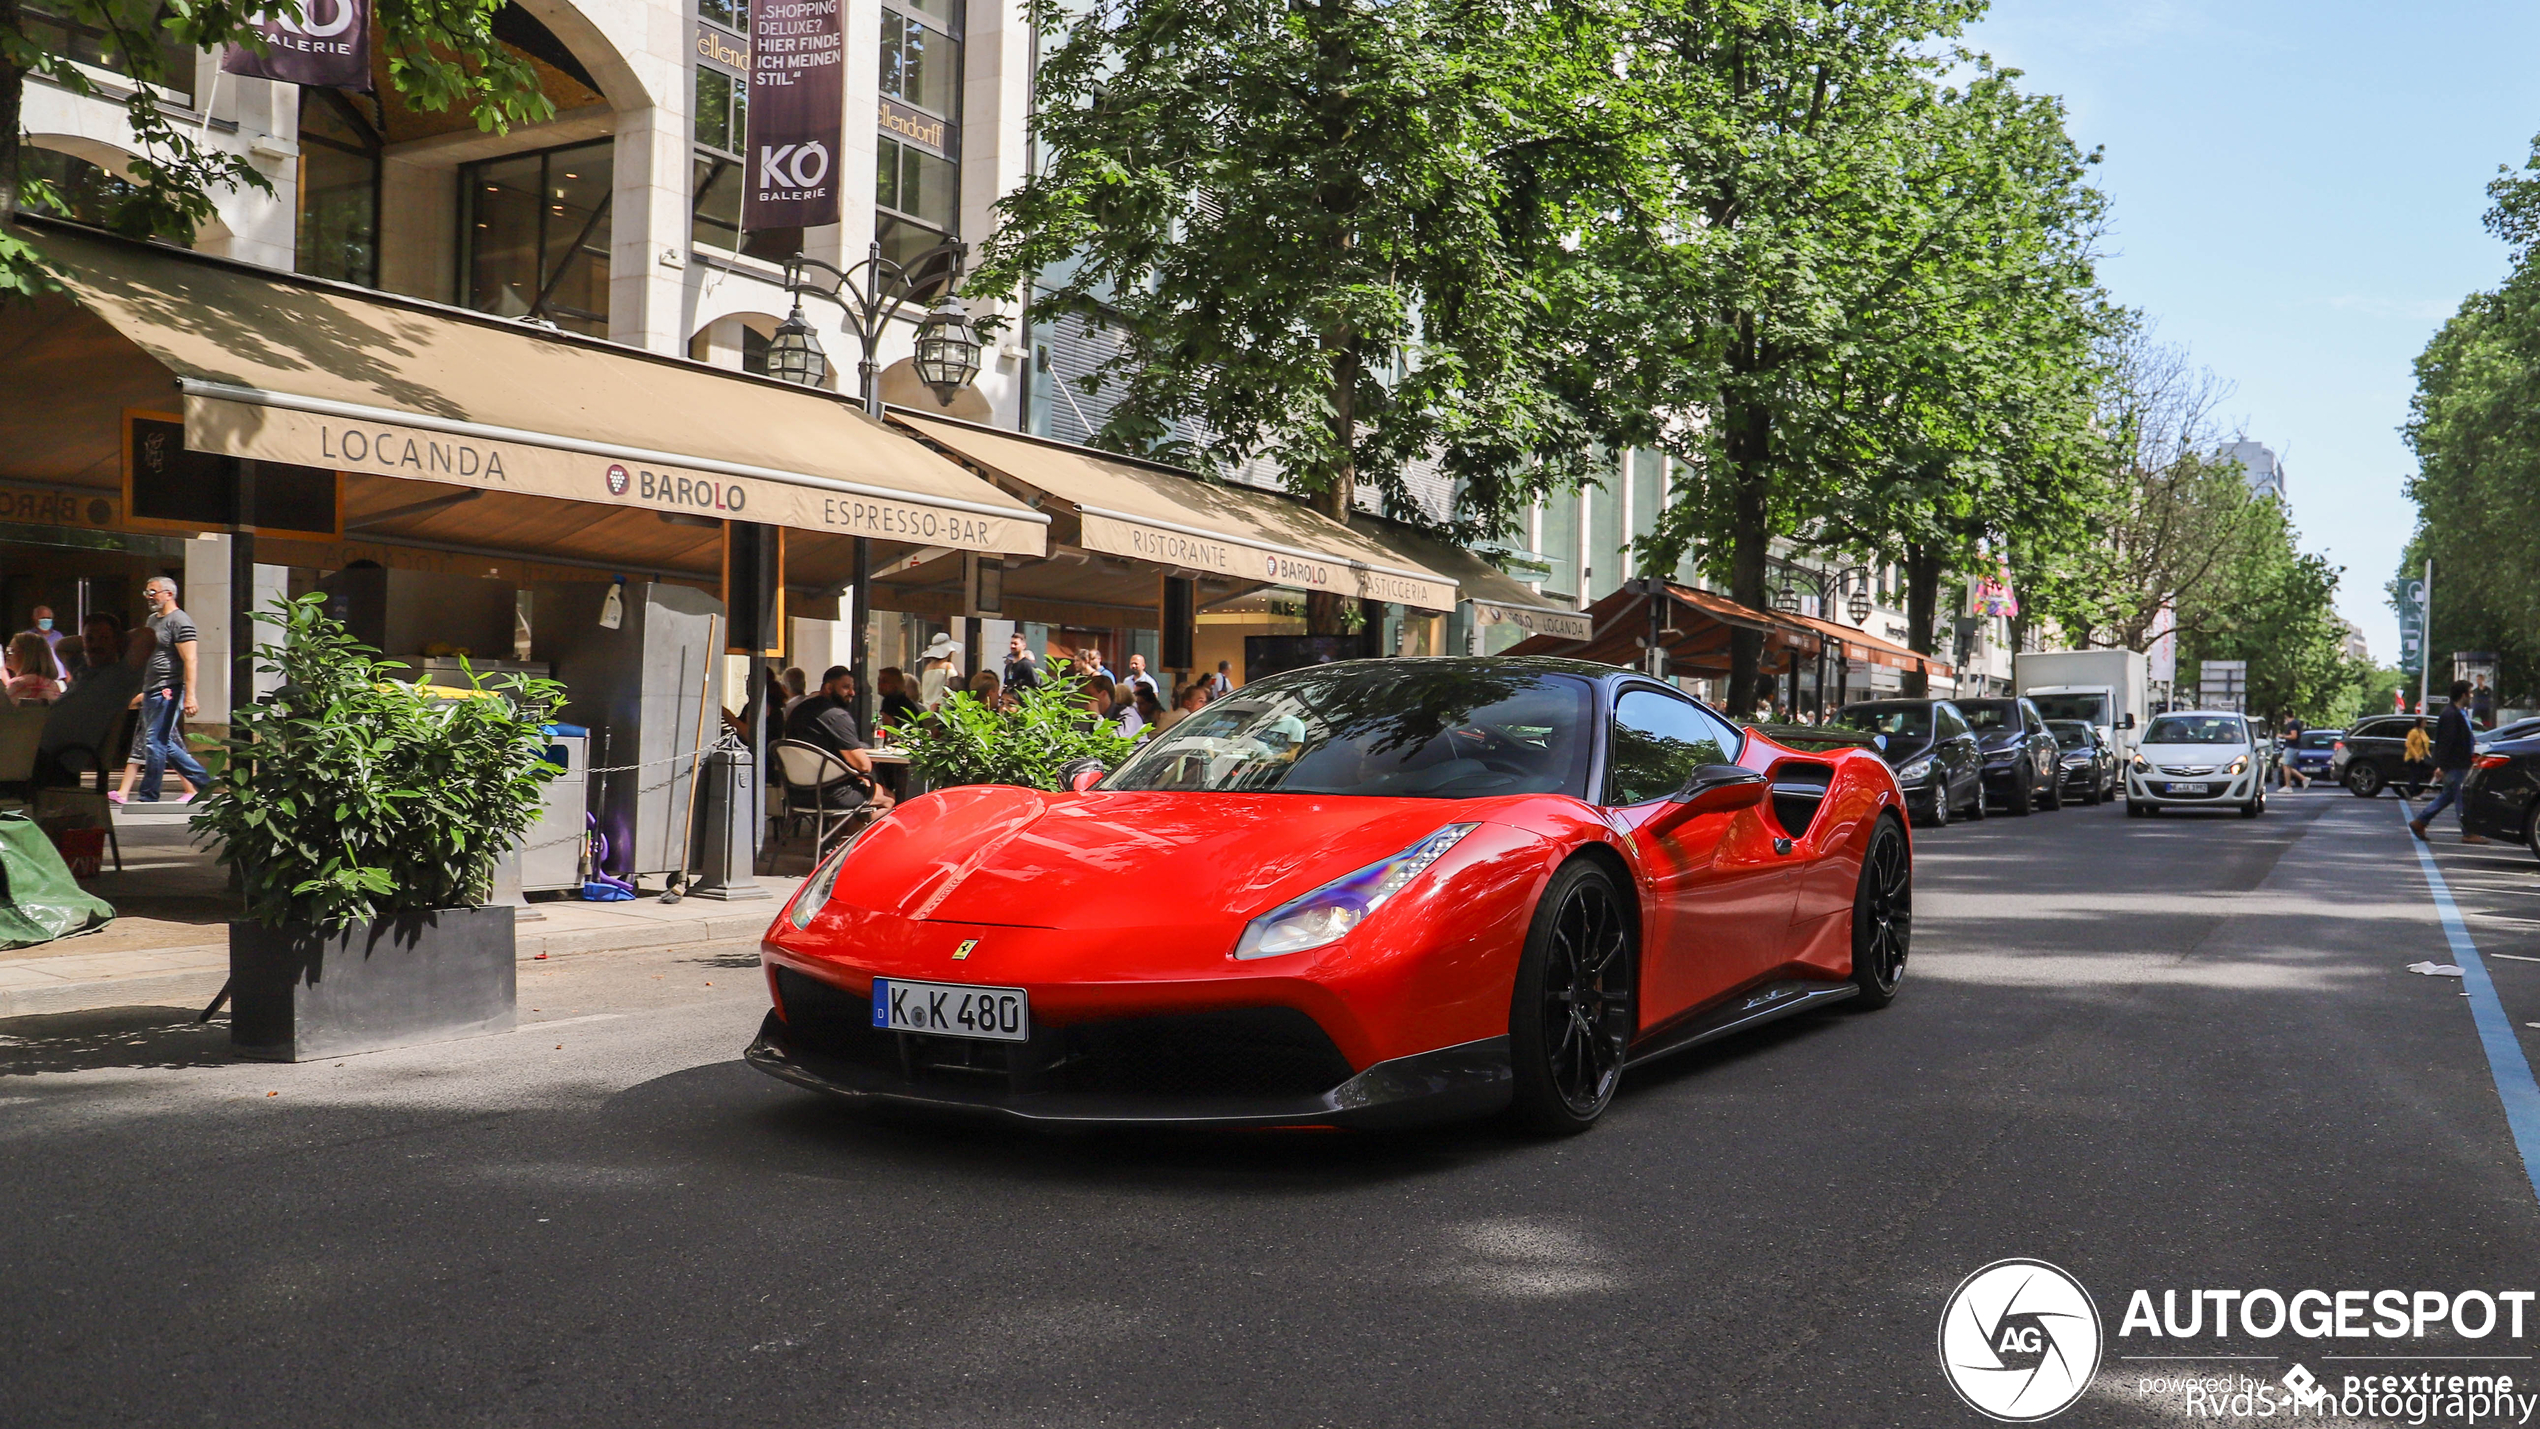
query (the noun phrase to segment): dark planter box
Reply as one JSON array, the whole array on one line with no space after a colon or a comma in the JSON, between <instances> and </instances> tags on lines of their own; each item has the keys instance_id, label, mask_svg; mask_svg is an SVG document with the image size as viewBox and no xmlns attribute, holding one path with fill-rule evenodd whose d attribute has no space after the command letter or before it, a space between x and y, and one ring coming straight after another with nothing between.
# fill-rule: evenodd
<instances>
[{"instance_id":1,"label":"dark planter box","mask_svg":"<svg viewBox=\"0 0 2540 1429\"><path fill-rule=\"evenodd\" d=\"M434 910L325 933L309 927L275 928L243 920L229 924L232 1048L242 1056L279 1061L305 1061L512 1030L516 1024L515 910L505 904L479 908Z\"/></svg>"}]
</instances>

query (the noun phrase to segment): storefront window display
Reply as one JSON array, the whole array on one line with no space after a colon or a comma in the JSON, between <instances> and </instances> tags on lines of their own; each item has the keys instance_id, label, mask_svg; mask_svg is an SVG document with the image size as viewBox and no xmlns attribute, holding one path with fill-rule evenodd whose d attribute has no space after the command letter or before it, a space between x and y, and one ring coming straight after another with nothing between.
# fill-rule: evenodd
<instances>
[{"instance_id":1,"label":"storefront window display","mask_svg":"<svg viewBox=\"0 0 2540 1429\"><path fill-rule=\"evenodd\" d=\"M465 165L461 170L463 305L502 316L544 318L567 330L605 337L608 331L610 214L613 143L606 140Z\"/></svg>"}]
</instances>

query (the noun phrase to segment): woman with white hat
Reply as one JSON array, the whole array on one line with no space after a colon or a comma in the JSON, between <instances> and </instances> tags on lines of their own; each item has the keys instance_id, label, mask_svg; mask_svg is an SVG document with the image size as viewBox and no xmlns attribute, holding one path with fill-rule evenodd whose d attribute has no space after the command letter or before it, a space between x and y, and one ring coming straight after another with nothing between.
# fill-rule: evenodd
<instances>
[{"instance_id":1,"label":"woman with white hat","mask_svg":"<svg viewBox=\"0 0 2540 1429\"><path fill-rule=\"evenodd\" d=\"M961 650L948 633L937 633L922 653L919 678L919 703L924 709L932 710L938 707L955 675L955 665Z\"/></svg>"}]
</instances>

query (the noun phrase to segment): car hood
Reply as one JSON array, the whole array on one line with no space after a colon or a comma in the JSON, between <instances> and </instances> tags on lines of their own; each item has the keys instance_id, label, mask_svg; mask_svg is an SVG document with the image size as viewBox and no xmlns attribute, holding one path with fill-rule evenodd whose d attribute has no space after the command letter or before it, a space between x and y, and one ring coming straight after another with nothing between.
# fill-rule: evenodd
<instances>
[{"instance_id":1,"label":"car hood","mask_svg":"<svg viewBox=\"0 0 2540 1429\"><path fill-rule=\"evenodd\" d=\"M1046 928L1138 930L1241 923L1305 891L1406 848L1446 823L1474 820L1500 802L1305 795L1108 792L1056 794L1005 786L968 786L911 799L862 836L842 867L833 899L912 920Z\"/></svg>"},{"instance_id":2,"label":"car hood","mask_svg":"<svg viewBox=\"0 0 2540 1429\"><path fill-rule=\"evenodd\" d=\"M1893 768L1900 768L1907 764L1932 754L1936 746L1934 741L1927 739L1920 742L1909 742L1891 735L1886 748L1880 751L1882 758Z\"/></svg>"},{"instance_id":3,"label":"car hood","mask_svg":"<svg viewBox=\"0 0 2540 1429\"><path fill-rule=\"evenodd\" d=\"M2232 760L2250 755L2251 751L2245 746L2176 744L2172 745L2143 745L2137 751L2141 758L2155 764L2206 765L2218 768L2227 766Z\"/></svg>"},{"instance_id":4,"label":"car hood","mask_svg":"<svg viewBox=\"0 0 2540 1429\"><path fill-rule=\"evenodd\" d=\"M1976 735L1979 748L1987 754L2015 748L2024 742L2026 736L2024 731L2003 731Z\"/></svg>"}]
</instances>

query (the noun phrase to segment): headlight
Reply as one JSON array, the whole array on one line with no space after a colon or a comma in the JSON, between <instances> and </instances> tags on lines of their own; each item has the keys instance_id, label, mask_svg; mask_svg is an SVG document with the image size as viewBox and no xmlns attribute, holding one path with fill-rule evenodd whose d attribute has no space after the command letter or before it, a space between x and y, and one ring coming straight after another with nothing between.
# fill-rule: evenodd
<instances>
[{"instance_id":1,"label":"headlight","mask_svg":"<svg viewBox=\"0 0 2540 1429\"><path fill-rule=\"evenodd\" d=\"M1927 757L1910 762L1898 770L1895 777L1900 784L1909 784L1918 782L1930 776L1933 768L1933 761Z\"/></svg>"},{"instance_id":2,"label":"headlight","mask_svg":"<svg viewBox=\"0 0 2540 1429\"><path fill-rule=\"evenodd\" d=\"M2147 760L2138 754L2131 759L2130 768L2137 773L2150 773L2151 766Z\"/></svg>"},{"instance_id":3,"label":"headlight","mask_svg":"<svg viewBox=\"0 0 2540 1429\"><path fill-rule=\"evenodd\" d=\"M2225 772L2233 777L2246 772L2250 761L2246 755L2234 759Z\"/></svg>"},{"instance_id":4,"label":"headlight","mask_svg":"<svg viewBox=\"0 0 2540 1429\"><path fill-rule=\"evenodd\" d=\"M1343 937L1403 889L1479 824L1449 824L1399 853L1351 873L1266 913L1248 924L1231 956L1239 960L1250 960L1322 947Z\"/></svg>"},{"instance_id":5,"label":"headlight","mask_svg":"<svg viewBox=\"0 0 2540 1429\"><path fill-rule=\"evenodd\" d=\"M2062 763L2066 768L2076 768L2088 765L2092 758L2089 754L2084 753L2068 755L2063 758Z\"/></svg>"},{"instance_id":6,"label":"headlight","mask_svg":"<svg viewBox=\"0 0 2540 1429\"><path fill-rule=\"evenodd\" d=\"M797 895L788 913L788 921L799 930L806 929L813 918L829 900L844 859L860 834L860 829L857 835L851 836L817 868Z\"/></svg>"}]
</instances>

